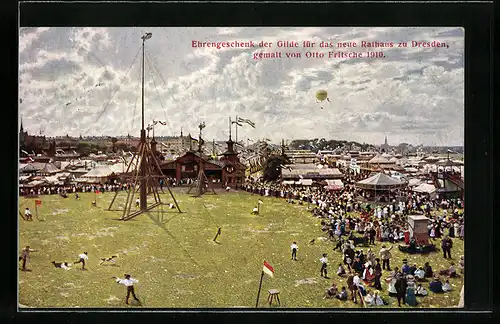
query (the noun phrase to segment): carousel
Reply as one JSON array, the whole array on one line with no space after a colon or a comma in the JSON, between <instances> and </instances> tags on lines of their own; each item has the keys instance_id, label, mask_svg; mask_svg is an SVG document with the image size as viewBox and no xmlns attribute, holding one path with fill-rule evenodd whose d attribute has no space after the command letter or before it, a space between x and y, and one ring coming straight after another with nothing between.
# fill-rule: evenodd
<instances>
[{"instance_id":1,"label":"carousel","mask_svg":"<svg viewBox=\"0 0 500 324\"><path fill-rule=\"evenodd\" d=\"M394 178L387 175L383 173L378 173L368 178L355 183L355 187L363 190L365 194L364 198L369 201L376 201L385 202L390 201L388 197L397 195L398 191L404 188L408 185L407 181Z\"/></svg>"}]
</instances>

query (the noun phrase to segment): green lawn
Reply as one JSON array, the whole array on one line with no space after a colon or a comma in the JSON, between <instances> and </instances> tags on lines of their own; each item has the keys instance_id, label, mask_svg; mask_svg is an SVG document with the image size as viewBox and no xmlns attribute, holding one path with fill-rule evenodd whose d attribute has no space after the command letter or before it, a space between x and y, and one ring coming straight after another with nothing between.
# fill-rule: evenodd
<instances>
[{"instance_id":1,"label":"green lawn","mask_svg":"<svg viewBox=\"0 0 500 324\"><path fill-rule=\"evenodd\" d=\"M176 189L175 194L183 213L163 207L166 213L151 212L126 222L116 221L121 212L105 211L115 193L105 193L98 196L98 207L90 207L95 194L81 194L81 200L75 200L72 194L66 200L57 195L41 196L42 204L39 208L40 221L26 222L20 219L19 234L20 248L28 244L39 251L31 254L30 272L19 272L19 304L29 307L124 307L125 286L116 284L110 277L129 273L139 281L135 291L145 307L185 308L196 307L254 307L263 261L269 262L275 269L275 278L264 277L259 307L266 307L267 291L273 288L280 290L281 307L295 308L304 307L361 307L353 303L322 299L325 290L333 280L340 286L345 285L345 280L335 276L336 267L341 260L341 252L332 252L333 244L317 239L323 235L319 219L311 217L305 206L287 204L285 200L273 198L263 198L262 213L258 216L249 214L260 197L246 193L223 193L195 198L185 194L186 189ZM463 278L451 279L454 292L418 298L420 307L451 307L458 304ZM438 252L426 257L404 255L394 246L391 265L400 267L403 257L420 265L429 260L436 271L449 265ZM67 271L55 268L50 262L74 262L83 251L89 252L88 271L81 271L79 263ZM319 276L321 253L329 253L329 274L333 279L325 279ZM99 258L118 254L117 266L98 265ZM463 242L455 238L452 254L456 262L463 251ZM289 245L295 240L299 244L298 261L291 261ZM20 198L20 211L28 206L35 215L34 199ZM395 298L387 297L384 281L382 294L392 307L397 306ZM219 245L213 241L218 226L223 227ZM170 202L170 195L163 195L163 202ZM317 238L314 245L307 244L312 238ZM127 194L121 193L120 197L122 204ZM376 253L381 248L377 242Z\"/></svg>"}]
</instances>

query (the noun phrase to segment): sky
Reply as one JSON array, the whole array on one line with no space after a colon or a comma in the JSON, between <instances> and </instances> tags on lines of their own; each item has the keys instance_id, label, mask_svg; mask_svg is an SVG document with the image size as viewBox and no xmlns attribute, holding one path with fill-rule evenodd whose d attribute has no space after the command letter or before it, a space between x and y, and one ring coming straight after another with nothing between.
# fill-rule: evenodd
<instances>
[{"instance_id":1,"label":"sky","mask_svg":"<svg viewBox=\"0 0 500 324\"><path fill-rule=\"evenodd\" d=\"M418 145L461 146L464 141L464 29L451 27L428 28L310 27L243 27L81 28L59 27L55 28L20 28L19 45L19 121L30 134L42 133L47 136L138 135L141 125L141 36L148 31L153 35L145 43L145 125L157 120L167 123L155 126L155 135L170 136L190 133L197 137L199 124L204 122L203 136L205 140L226 140L229 132L229 118L241 117L255 122L255 129L246 124L238 128L238 140L251 141L268 138L277 143L282 140L322 138L355 141L379 145L386 135L391 146L402 142ZM255 41L256 48L201 48L192 46L192 41L210 42ZM328 58L328 51L368 52L384 51L385 58ZM357 48L319 48L319 41L332 42L357 42ZM411 47L411 41L438 41L447 43L449 48L427 47ZM393 48L360 48L361 41L394 42ZM254 59L254 53L263 52L273 53L282 51L282 58ZM278 48L275 43L279 41L299 41L300 48ZM317 102L315 95L318 90L327 90L329 101ZM325 53L325 58L305 58L305 52ZM301 52L302 58L286 58L284 52ZM301 47L304 40L316 42L314 49ZM272 48L259 48L260 41L273 42ZM409 42L406 48L397 47L399 42ZM233 126L232 135L234 141L236 132Z\"/></svg>"}]
</instances>

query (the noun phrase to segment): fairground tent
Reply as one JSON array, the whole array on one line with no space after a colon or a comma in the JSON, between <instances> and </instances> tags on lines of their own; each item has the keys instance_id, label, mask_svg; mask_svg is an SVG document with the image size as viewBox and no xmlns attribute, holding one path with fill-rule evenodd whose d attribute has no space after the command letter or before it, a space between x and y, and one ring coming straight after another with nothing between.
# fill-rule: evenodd
<instances>
[{"instance_id":1,"label":"fairground tent","mask_svg":"<svg viewBox=\"0 0 500 324\"><path fill-rule=\"evenodd\" d=\"M323 187L326 189L329 190L340 190L344 188L344 185L342 181L343 180L337 179L333 180L326 180L327 185Z\"/></svg>"},{"instance_id":2,"label":"fairground tent","mask_svg":"<svg viewBox=\"0 0 500 324\"><path fill-rule=\"evenodd\" d=\"M368 178L357 182L356 182L355 186L358 188L370 190L389 190L401 188L405 187L408 184L404 181L398 180L387 175L383 173L378 173Z\"/></svg>"},{"instance_id":3,"label":"fairground tent","mask_svg":"<svg viewBox=\"0 0 500 324\"><path fill-rule=\"evenodd\" d=\"M435 192L436 190L435 186L431 184L423 183L418 186L412 189L412 191L421 193L425 193L430 194Z\"/></svg>"},{"instance_id":4,"label":"fairground tent","mask_svg":"<svg viewBox=\"0 0 500 324\"><path fill-rule=\"evenodd\" d=\"M381 155L376 155L376 156L372 158L372 159L367 162L370 164L386 164L390 163L389 160Z\"/></svg>"}]
</instances>

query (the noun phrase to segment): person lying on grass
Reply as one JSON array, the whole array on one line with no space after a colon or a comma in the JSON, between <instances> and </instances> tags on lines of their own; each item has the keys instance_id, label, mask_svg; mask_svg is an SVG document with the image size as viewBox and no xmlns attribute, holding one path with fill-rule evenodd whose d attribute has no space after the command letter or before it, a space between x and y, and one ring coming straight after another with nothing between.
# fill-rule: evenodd
<instances>
[{"instance_id":1,"label":"person lying on grass","mask_svg":"<svg viewBox=\"0 0 500 324\"><path fill-rule=\"evenodd\" d=\"M115 263L116 263L115 257L116 258L119 256L113 255L110 257L100 258L101 261L100 261L99 265L102 265L103 263L107 263L109 262L114 264Z\"/></svg>"},{"instance_id":2,"label":"person lying on grass","mask_svg":"<svg viewBox=\"0 0 500 324\"><path fill-rule=\"evenodd\" d=\"M50 262L57 268L61 268L65 270L70 270L71 268L70 269L70 264L67 262L60 262L58 263L54 261Z\"/></svg>"}]
</instances>

